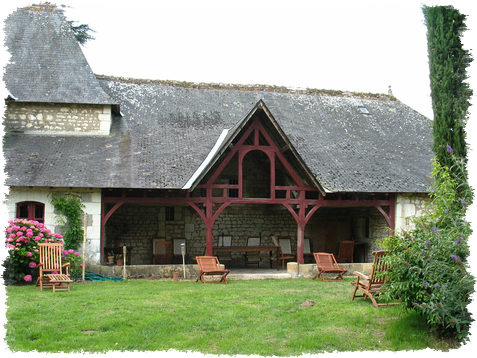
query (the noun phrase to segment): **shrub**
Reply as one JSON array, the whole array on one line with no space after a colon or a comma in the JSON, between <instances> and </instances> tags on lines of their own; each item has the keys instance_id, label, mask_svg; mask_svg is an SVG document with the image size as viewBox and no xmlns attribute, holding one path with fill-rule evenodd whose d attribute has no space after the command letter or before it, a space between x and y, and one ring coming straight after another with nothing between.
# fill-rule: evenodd
<instances>
[{"instance_id":1,"label":"shrub","mask_svg":"<svg viewBox=\"0 0 477 358\"><path fill-rule=\"evenodd\" d=\"M387 289L385 295L394 299L399 298L407 309L415 309L426 318L428 325L442 336L448 336L462 341L468 339L469 330L472 319L467 307L470 302L470 297L474 290L474 279L468 271L467 259L469 255L468 239L471 233L470 223L466 219L466 209L472 199L471 189L467 186L463 189L459 182L451 176L449 168L443 167L435 160L433 175L435 179L431 194L432 201L424 215L414 220L415 229L407 232L398 232L384 239L382 243L394 253L386 258L393 269L388 274ZM454 157L455 165L466 165Z\"/></svg>"},{"instance_id":2,"label":"shrub","mask_svg":"<svg viewBox=\"0 0 477 358\"><path fill-rule=\"evenodd\" d=\"M67 250L63 248L62 253L62 261L69 263L68 270L70 277L74 278L78 278L81 276L82 270L82 266L80 254L72 249Z\"/></svg>"},{"instance_id":3,"label":"shrub","mask_svg":"<svg viewBox=\"0 0 477 358\"><path fill-rule=\"evenodd\" d=\"M51 232L45 225L36 221L31 221L24 219L16 219L10 221L5 230L5 243L8 250L8 256L4 263L2 264L5 268L3 275L6 284L18 282L30 282L35 280L38 275L39 250L37 244L44 242L62 242L62 236Z\"/></svg>"}]
</instances>

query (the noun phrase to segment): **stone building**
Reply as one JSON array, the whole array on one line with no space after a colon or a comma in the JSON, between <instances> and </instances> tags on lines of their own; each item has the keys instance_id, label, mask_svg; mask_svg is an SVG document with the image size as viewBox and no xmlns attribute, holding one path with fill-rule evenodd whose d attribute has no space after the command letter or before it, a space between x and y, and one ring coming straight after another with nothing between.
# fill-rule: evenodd
<instances>
[{"instance_id":1,"label":"stone building","mask_svg":"<svg viewBox=\"0 0 477 358\"><path fill-rule=\"evenodd\" d=\"M93 74L61 11L49 3L17 9L5 21L6 46L12 57L5 69L4 82L9 92L4 120L4 146L8 216L42 220L48 227L55 228L56 215L50 202L52 193L78 193L85 206L88 261L105 264L105 253L112 248L126 246L130 253L130 265L152 264L154 240L170 241L174 238L185 238L188 260L205 253L213 255L217 237L232 234L234 246L246 245L247 237L260 235L263 245L272 245L271 234L290 238L298 263L304 263L305 242L311 243L311 250L338 253L340 240L356 241L355 261L369 261L370 252L379 248L377 241L393 230L410 228L409 218L420 214L428 195L432 159L430 121L389 94L370 94L308 89L296 90L273 86L259 87L116 78ZM234 264L242 264L243 253L233 252ZM268 254L264 251L262 265L268 265Z\"/></svg>"}]
</instances>

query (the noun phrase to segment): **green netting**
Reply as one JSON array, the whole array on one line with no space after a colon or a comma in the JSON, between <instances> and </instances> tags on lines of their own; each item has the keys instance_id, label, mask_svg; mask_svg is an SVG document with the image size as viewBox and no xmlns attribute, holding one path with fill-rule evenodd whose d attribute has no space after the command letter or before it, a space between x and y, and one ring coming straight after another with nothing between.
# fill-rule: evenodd
<instances>
[{"instance_id":1,"label":"green netting","mask_svg":"<svg viewBox=\"0 0 477 358\"><path fill-rule=\"evenodd\" d=\"M113 277L107 276L97 273L89 271L85 271L85 280L90 281L121 281L124 279L121 277Z\"/></svg>"}]
</instances>

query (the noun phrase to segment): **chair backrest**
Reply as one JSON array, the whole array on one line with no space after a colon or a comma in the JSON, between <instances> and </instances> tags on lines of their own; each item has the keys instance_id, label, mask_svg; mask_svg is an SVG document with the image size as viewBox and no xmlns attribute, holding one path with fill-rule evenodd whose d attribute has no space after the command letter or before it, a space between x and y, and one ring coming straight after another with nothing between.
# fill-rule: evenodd
<instances>
[{"instance_id":1,"label":"chair backrest","mask_svg":"<svg viewBox=\"0 0 477 358\"><path fill-rule=\"evenodd\" d=\"M247 246L260 246L261 238L260 236L249 236L247 240Z\"/></svg>"},{"instance_id":2,"label":"chair backrest","mask_svg":"<svg viewBox=\"0 0 477 358\"><path fill-rule=\"evenodd\" d=\"M173 243L173 254L176 255L180 255L182 254L181 249L181 244L184 243L184 244L186 243L186 239L184 238L174 238L172 239ZM185 246L186 248L186 245ZM186 254L186 251L185 252Z\"/></svg>"},{"instance_id":3,"label":"chair backrest","mask_svg":"<svg viewBox=\"0 0 477 358\"><path fill-rule=\"evenodd\" d=\"M274 246L280 246L277 238L275 234L271 234L271 238L273 242Z\"/></svg>"},{"instance_id":4,"label":"chair backrest","mask_svg":"<svg viewBox=\"0 0 477 358\"><path fill-rule=\"evenodd\" d=\"M303 249L304 254L310 254L312 253L310 243L310 239L304 239L304 251Z\"/></svg>"},{"instance_id":5,"label":"chair backrest","mask_svg":"<svg viewBox=\"0 0 477 358\"><path fill-rule=\"evenodd\" d=\"M374 256L372 270L369 280L370 284L383 284L385 281L385 275L378 275L378 273L382 273L388 270L389 266L385 263L383 262L382 258L388 254L388 251L377 251L372 253Z\"/></svg>"},{"instance_id":6,"label":"chair backrest","mask_svg":"<svg viewBox=\"0 0 477 358\"><path fill-rule=\"evenodd\" d=\"M280 238L279 241L282 253L285 254L290 254L292 253L291 248L291 239L287 238Z\"/></svg>"},{"instance_id":7,"label":"chair backrest","mask_svg":"<svg viewBox=\"0 0 477 358\"><path fill-rule=\"evenodd\" d=\"M171 241L161 240L155 240L153 246L153 254L158 255L169 255L171 252L171 247L172 243Z\"/></svg>"},{"instance_id":8,"label":"chair backrest","mask_svg":"<svg viewBox=\"0 0 477 358\"><path fill-rule=\"evenodd\" d=\"M228 235L223 235L219 236L218 246L232 246L232 236Z\"/></svg>"},{"instance_id":9,"label":"chair backrest","mask_svg":"<svg viewBox=\"0 0 477 358\"><path fill-rule=\"evenodd\" d=\"M62 274L61 250L63 246L63 243L38 243L39 251L39 262L41 265L41 270L44 271L57 272L60 274Z\"/></svg>"},{"instance_id":10,"label":"chair backrest","mask_svg":"<svg viewBox=\"0 0 477 358\"><path fill-rule=\"evenodd\" d=\"M340 241L338 260L341 262L347 262L345 261L353 262L354 247L355 243L354 241L350 241L342 240L344 241Z\"/></svg>"},{"instance_id":11,"label":"chair backrest","mask_svg":"<svg viewBox=\"0 0 477 358\"><path fill-rule=\"evenodd\" d=\"M205 272L209 272L213 271L222 270L218 258L214 256L197 256L196 259L198 266L200 271Z\"/></svg>"},{"instance_id":12,"label":"chair backrest","mask_svg":"<svg viewBox=\"0 0 477 358\"><path fill-rule=\"evenodd\" d=\"M323 270L337 269L339 267L333 254L329 253L313 253L317 266Z\"/></svg>"}]
</instances>

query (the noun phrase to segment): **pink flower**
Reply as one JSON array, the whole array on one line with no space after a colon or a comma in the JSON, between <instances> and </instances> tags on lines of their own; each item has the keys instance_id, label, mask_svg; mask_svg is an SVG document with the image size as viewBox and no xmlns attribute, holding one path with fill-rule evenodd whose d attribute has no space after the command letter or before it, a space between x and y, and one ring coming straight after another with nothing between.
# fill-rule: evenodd
<instances>
[{"instance_id":1,"label":"pink flower","mask_svg":"<svg viewBox=\"0 0 477 358\"><path fill-rule=\"evenodd\" d=\"M69 249L68 252L68 254L74 254L74 250L73 249Z\"/></svg>"},{"instance_id":2,"label":"pink flower","mask_svg":"<svg viewBox=\"0 0 477 358\"><path fill-rule=\"evenodd\" d=\"M39 236L37 236L33 239L36 241L40 241L42 238Z\"/></svg>"},{"instance_id":3,"label":"pink flower","mask_svg":"<svg viewBox=\"0 0 477 358\"><path fill-rule=\"evenodd\" d=\"M27 282L31 282L32 280L32 276L30 275L26 275L25 277L24 275L24 280Z\"/></svg>"},{"instance_id":4,"label":"pink flower","mask_svg":"<svg viewBox=\"0 0 477 358\"><path fill-rule=\"evenodd\" d=\"M79 256L79 252L75 252L75 255L78 256Z\"/></svg>"},{"instance_id":5,"label":"pink flower","mask_svg":"<svg viewBox=\"0 0 477 358\"><path fill-rule=\"evenodd\" d=\"M33 254L30 252L29 251L26 255L26 257L31 257Z\"/></svg>"},{"instance_id":6,"label":"pink flower","mask_svg":"<svg viewBox=\"0 0 477 358\"><path fill-rule=\"evenodd\" d=\"M23 232L22 231L18 231L16 234L16 236L23 236Z\"/></svg>"},{"instance_id":7,"label":"pink flower","mask_svg":"<svg viewBox=\"0 0 477 358\"><path fill-rule=\"evenodd\" d=\"M34 262L30 262L29 265L30 268L34 268L38 265Z\"/></svg>"}]
</instances>

